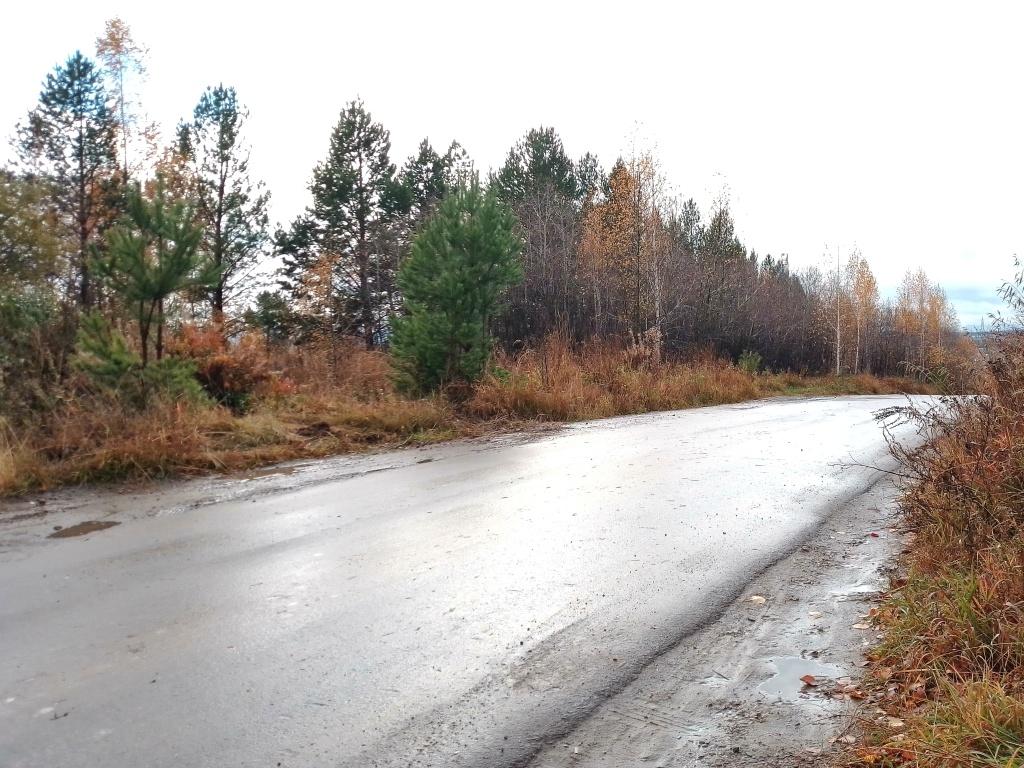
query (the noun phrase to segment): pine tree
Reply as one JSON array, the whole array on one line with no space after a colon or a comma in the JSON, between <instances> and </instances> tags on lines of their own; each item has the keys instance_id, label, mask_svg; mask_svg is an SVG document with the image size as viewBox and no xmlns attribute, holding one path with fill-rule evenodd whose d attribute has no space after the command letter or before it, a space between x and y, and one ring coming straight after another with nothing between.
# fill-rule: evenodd
<instances>
[{"instance_id":1,"label":"pine tree","mask_svg":"<svg viewBox=\"0 0 1024 768\"><path fill-rule=\"evenodd\" d=\"M206 89L195 109L192 121L178 126L179 151L188 164L192 192L197 202L197 215L204 231L201 251L218 269L219 279L209 292L209 303L215 321L222 324L226 304L243 294L251 284L260 258L266 251L269 240L267 205L270 197L262 182L252 180L249 173L249 148L243 143L242 132L248 113L238 102L235 89L220 85Z\"/></svg>"},{"instance_id":2,"label":"pine tree","mask_svg":"<svg viewBox=\"0 0 1024 768\"><path fill-rule=\"evenodd\" d=\"M164 184L158 180L152 201L144 198L137 187L129 189L127 222L109 231L107 255L97 260L98 270L119 298L135 312L138 328L142 368L148 364L151 332L155 330L155 357L159 361L163 355L164 304L168 297L190 288L215 286L219 278L219 269L198 250L203 232L193 224L194 213L184 202L167 199Z\"/></svg>"},{"instance_id":3,"label":"pine tree","mask_svg":"<svg viewBox=\"0 0 1024 768\"><path fill-rule=\"evenodd\" d=\"M437 154L428 139L424 139L420 144L416 154L408 158L398 175L398 186L393 208L398 215L388 229L389 233L388 244L397 254L396 268L400 269L401 265L408 256L412 241L427 219L433 214L441 200L462 181L467 180L472 172L472 163L464 149L454 140L443 155ZM393 302L396 295L392 292L389 296L389 308L392 314L398 309Z\"/></svg>"},{"instance_id":4,"label":"pine tree","mask_svg":"<svg viewBox=\"0 0 1024 768\"><path fill-rule=\"evenodd\" d=\"M244 318L247 325L263 334L267 349L273 344L287 339L291 326L292 314L286 297L278 292L262 291L256 296L253 307L246 311Z\"/></svg>"},{"instance_id":5,"label":"pine tree","mask_svg":"<svg viewBox=\"0 0 1024 768\"><path fill-rule=\"evenodd\" d=\"M77 52L46 77L37 107L30 112L26 123L19 127L19 149L22 165L31 174L45 177L52 182L53 205L75 247L75 278L69 290L82 308L91 307L95 298L89 267L89 249L117 216L120 200L120 176L118 167L116 141L118 128L103 81L102 74L91 60Z\"/></svg>"},{"instance_id":6,"label":"pine tree","mask_svg":"<svg viewBox=\"0 0 1024 768\"><path fill-rule=\"evenodd\" d=\"M413 242L411 254L398 275L407 314L394 321L393 354L401 384L412 390L429 391L458 380L473 381L482 374L491 348L489 325L507 288L523 277L517 257L522 247L513 215L492 190L485 193L476 177L447 196Z\"/></svg>"},{"instance_id":7,"label":"pine tree","mask_svg":"<svg viewBox=\"0 0 1024 768\"><path fill-rule=\"evenodd\" d=\"M532 193L552 190L566 198L574 200L580 197L581 187L573 162L566 153L561 139L552 127L542 127L538 129L531 129L510 151L505 163L495 177L494 183L502 200L511 204L519 203Z\"/></svg>"},{"instance_id":8,"label":"pine tree","mask_svg":"<svg viewBox=\"0 0 1024 768\"><path fill-rule=\"evenodd\" d=\"M415 231L432 212L444 197L471 173L472 166L463 148L454 140L444 155L438 155L427 138L422 140L418 148L417 153L409 158L400 173L400 182L408 197L406 205L412 225L410 230Z\"/></svg>"},{"instance_id":9,"label":"pine tree","mask_svg":"<svg viewBox=\"0 0 1024 768\"><path fill-rule=\"evenodd\" d=\"M303 275L314 269L329 268L331 272L330 296L319 311L328 317L334 333L353 333L362 337L368 349L384 342L387 334L386 322L394 303L395 277L398 255L391 227L407 209L408 197L403 192L390 159L389 132L373 120L361 101L354 101L344 109L332 134L327 158L315 168L310 186L314 201L306 214L295 221L290 231L277 233L278 253L283 256L285 284L303 298Z\"/></svg>"}]
</instances>

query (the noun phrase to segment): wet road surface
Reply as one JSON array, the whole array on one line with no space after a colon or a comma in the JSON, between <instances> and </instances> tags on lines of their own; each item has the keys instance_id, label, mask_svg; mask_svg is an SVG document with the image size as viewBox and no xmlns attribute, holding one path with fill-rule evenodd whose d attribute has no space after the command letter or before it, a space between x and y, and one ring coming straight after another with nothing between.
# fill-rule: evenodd
<instances>
[{"instance_id":1,"label":"wet road surface","mask_svg":"<svg viewBox=\"0 0 1024 768\"><path fill-rule=\"evenodd\" d=\"M97 493L88 502L89 517L122 523L83 535L47 539L61 515L58 496L38 518L13 524L0 554L0 760L3 766L216 766L523 765L637 678L651 662L720 615L758 574L802 544L836 509L875 488L881 473L855 465L890 466L875 411L905 398L861 397L779 400L591 422L529 439L478 441L373 456L322 464L303 477L202 500L202 481L162 488L158 504L145 505L142 497ZM220 481L219 489L244 487L243 481Z\"/></svg>"}]
</instances>

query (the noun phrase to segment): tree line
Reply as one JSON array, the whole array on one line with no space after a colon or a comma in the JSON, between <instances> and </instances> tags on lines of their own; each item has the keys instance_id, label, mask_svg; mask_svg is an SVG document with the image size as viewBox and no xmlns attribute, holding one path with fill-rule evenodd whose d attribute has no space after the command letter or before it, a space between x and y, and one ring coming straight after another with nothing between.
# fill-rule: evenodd
<instances>
[{"instance_id":1,"label":"tree line","mask_svg":"<svg viewBox=\"0 0 1024 768\"><path fill-rule=\"evenodd\" d=\"M540 127L519 138L500 167L482 177L458 141L440 150L424 138L413 155L399 163L393 156L389 132L358 99L344 106L309 181L310 205L288 225L270 227L268 189L252 175L245 131L248 113L232 86L207 87L168 142L146 117L136 91L146 69L145 52L122 21L114 19L97 40L95 58L77 51L45 77L37 104L15 129L14 159L0 174L0 392L37 407L78 365L111 366L113 337L124 335L121 369L163 361L165 327L186 321L213 324L228 340L243 326L259 329L269 344L340 346L354 338L367 348L408 350L424 343L443 314L451 348L467 348L468 370L479 371L491 339L513 352L557 332L578 343L596 336L656 346L660 355L710 354L738 359L744 352L776 370L894 373L926 363L933 350L954 345L959 335L955 315L942 290L922 272L909 273L895 299L882 300L867 261L856 252L836 271L792 270L786 255L759 254L741 242L727 200L703 212L693 200L672 196L657 160L650 152L618 158L607 172L593 153L572 158L554 128ZM434 320L413 323L414 307L435 312ZM478 253L490 253L491 262L469 263ZM95 352L83 364L82 348Z\"/></svg>"}]
</instances>

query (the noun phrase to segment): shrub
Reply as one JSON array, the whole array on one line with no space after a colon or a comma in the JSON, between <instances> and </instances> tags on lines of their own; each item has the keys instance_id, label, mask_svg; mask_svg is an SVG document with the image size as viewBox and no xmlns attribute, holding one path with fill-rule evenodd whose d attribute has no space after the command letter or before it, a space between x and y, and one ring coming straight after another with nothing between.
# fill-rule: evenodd
<instances>
[{"instance_id":1,"label":"shrub","mask_svg":"<svg viewBox=\"0 0 1024 768\"><path fill-rule=\"evenodd\" d=\"M745 372L751 374L756 374L761 370L763 359L759 352L747 349L741 354L738 361L739 368Z\"/></svg>"},{"instance_id":2,"label":"shrub","mask_svg":"<svg viewBox=\"0 0 1024 768\"><path fill-rule=\"evenodd\" d=\"M906 726L895 732L883 722L869 726L860 755L865 764L892 759L905 766L1017 766L1024 747L1024 529L1024 337L1012 337L990 364L983 397L946 397L940 406L892 408L886 416L915 422L931 439L913 450L892 442L893 452L902 463L905 486L901 502L902 518L913 539L905 559L905 574L896 578L879 612L887 636L873 654L873 675L881 691L880 704ZM962 374L944 366L940 380L947 386Z\"/></svg>"},{"instance_id":3,"label":"shrub","mask_svg":"<svg viewBox=\"0 0 1024 768\"><path fill-rule=\"evenodd\" d=\"M87 383L94 393L104 395L131 407L142 409L155 400L199 402L204 398L195 378L195 366L189 361L167 356L148 365L143 365L141 358L130 348L124 336L110 325L101 315L94 313L83 316L78 334L77 350L72 362L73 366L86 376Z\"/></svg>"},{"instance_id":4,"label":"shrub","mask_svg":"<svg viewBox=\"0 0 1024 768\"><path fill-rule=\"evenodd\" d=\"M237 413L244 413L249 409L252 399L270 378L266 355L261 340L254 335L245 335L235 344L228 344L216 326L200 327L188 325L182 328L170 345L175 354L193 364L195 378L210 397Z\"/></svg>"},{"instance_id":5,"label":"shrub","mask_svg":"<svg viewBox=\"0 0 1024 768\"><path fill-rule=\"evenodd\" d=\"M491 372L477 386L466 407L468 412L481 418L547 418L561 420L586 419L731 402L757 397L761 392L755 379L733 366L711 359L688 363L662 363L654 353L656 339L647 338L643 344L635 342L623 347L607 342L594 341L574 348L564 336L553 334L543 341L536 350L528 350L514 357L498 356L499 373Z\"/></svg>"},{"instance_id":6,"label":"shrub","mask_svg":"<svg viewBox=\"0 0 1024 768\"><path fill-rule=\"evenodd\" d=\"M0 285L0 413L16 421L30 418L33 413L51 409L60 386L60 372L70 340L71 334L55 300L49 293L32 289L5 289Z\"/></svg>"}]
</instances>

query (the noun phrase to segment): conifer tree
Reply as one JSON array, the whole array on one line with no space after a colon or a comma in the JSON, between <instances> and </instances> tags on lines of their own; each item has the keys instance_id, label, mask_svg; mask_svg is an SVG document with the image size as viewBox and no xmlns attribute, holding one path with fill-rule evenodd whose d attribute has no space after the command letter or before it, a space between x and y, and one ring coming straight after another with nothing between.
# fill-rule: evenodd
<instances>
[{"instance_id":1,"label":"conifer tree","mask_svg":"<svg viewBox=\"0 0 1024 768\"><path fill-rule=\"evenodd\" d=\"M151 332L155 330L155 356L158 361L163 357L164 304L168 297L190 288L214 286L219 278L219 269L198 250L203 232L193 224L194 212L182 201L168 200L163 183L158 180L152 201L145 199L137 188L129 189L126 222L110 231L108 237L109 246L106 256L97 261L98 270L113 290L135 314L137 320L142 367L148 364Z\"/></svg>"},{"instance_id":2,"label":"conifer tree","mask_svg":"<svg viewBox=\"0 0 1024 768\"><path fill-rule=\"evenodd\" d=\"M400 173L401 184L408 196L407 204L413 232L430 215L444 196L468 176L471 171L471 164L464 150L458 142L453 141L444 155L439 155L427 139L423 139L418 148L417 153L409 158Z\"/></svg>"},{"instance_id":3,"label":"conifer tree","mask_svg":"<svg viewBox=\"0 0 1024 768\"><path fill-rule=\"evenodd\" d=\"M398 256L390 228L407 209L408 202L391 161L389 132L373 119L360 100L350 103L343 111L332 134L327 158L315 168L310 186L314 202L305 215L296 220L289 231L277 233L277 252L283 256L285 284L297 298L308 298L303 278L313 269L330 271L330 293L319 310L330 324L332 333L352 333L362 337L368 349L385 342L387 334L386 322L393 300Z\"/></svg>"},{"instance_id":4,"label":"conifer tree","mask_svg":"<svg viewBox=\"0 0 1024 768\"><path fill-rule=\"evenodd\" d=\"M261 291L256 297L253 306L245 312L244 319L247 325L263 334L267 349L273 344L287 339L291 325L292 314L286 297L279 292Z\"/></svg>"},{"instance_id":5,"label":"conifer tree","mask_svg":"<svg viewBox=\"0 0 1024 768\"><path fill-rule=\"evenodd\" d=\"M496 175L494 182L502 199L511 204L519 203L532 193L551 190L568 199L577 199L581 191L581 186L573 163L566 153L561 139L553 128L542 127L538 129L532 129L510 150L505 163Z\"/></svg>"},{"instance_id":6,"label":"conifer tree","mask_svg":"<svg viewBox=\"0 0 1024 768\"><path fill-rule=\"evenodd\" d=\"M407 315L394 320L393 352L401 384L411 390L428 391L458 380L473 381L482 374L491 348L489 326L505 290L523 276L517 259L521 246L513 214L492 191L484 191L475 177L449 194L413 242L412 252L398 275Z\"/></svg>"},{"instance_id":7,"label":"conifer tree","mask_svg":"<svg viewBox=\"0 0 1024 768\"><path fill-rule=\"evenodd\" d=\"M222 323L226 303L243 294L253 281L255 269L269 242L267 205L270 197L262 182L252 180L249 173L249 150L241 136L249 112L238 102L235 88L219 85L207 89L195 108L191 122L180 124L178 131L179 151L186 162L190 177L187 182L196 201L197 217L203 228L203 239L199 248L218 270L219 278L209 291L210 308L215 322Z\"/></svg>"},{"instance_id":8,"label":"conifer tree","mask_svg":"<svg viewBox=\"0 0 1024 768\"><path fill-rule=\"evenodd\" d=\"M90 59L77 52L46 77L37 107L30 112L26 123L19 127L18 149L23 167L30 175L44 177L50 181L53 205L70 240L75 243L75 274L69 292L81 307L88 308L94 303L94 289L89 268L89 252L104 230L117 216L120 199L120 190L116 143L118 127L103 82L102 73Z\"/></svg>"}]
</instances>

